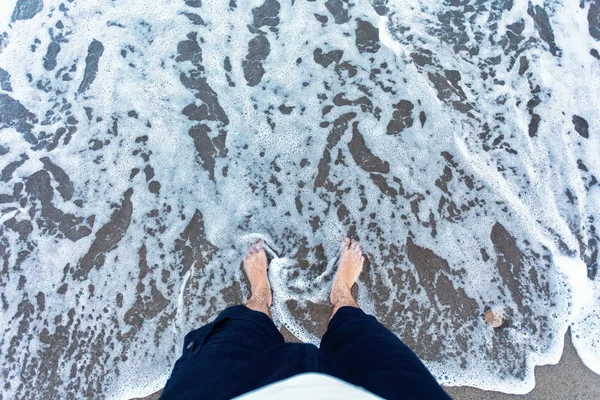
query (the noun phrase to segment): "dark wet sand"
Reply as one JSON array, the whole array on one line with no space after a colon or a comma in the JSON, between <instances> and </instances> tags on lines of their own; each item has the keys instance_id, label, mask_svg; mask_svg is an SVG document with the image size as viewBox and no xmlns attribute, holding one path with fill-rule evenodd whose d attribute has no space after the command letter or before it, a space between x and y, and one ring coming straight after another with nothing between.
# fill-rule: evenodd
<instances>
[{"instance_id":1,"label":"dark wet sand","mask_svg":"<svg viewBox=\"0 0 600 400\"><path fill-rule=\"evenodd\" d=\"M552 365L537 367L535 371L536 381L536 387L526 395L513 395L497 392L485 391L469 387L456 387L446 388L447 392L455 399L467 400L478 399L504 400L521 399L546 399L600 399L600 376L588 369L579 358L571 342L570 330L565 336L565 345L561 359L557 365Z\"/></svg>"}]
</instances>

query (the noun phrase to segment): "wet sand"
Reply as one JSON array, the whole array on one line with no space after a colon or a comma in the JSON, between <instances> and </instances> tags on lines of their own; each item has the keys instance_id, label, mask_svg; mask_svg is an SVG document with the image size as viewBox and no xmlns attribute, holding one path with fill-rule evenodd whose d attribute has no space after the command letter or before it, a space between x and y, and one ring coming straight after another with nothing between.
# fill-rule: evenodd
<instances>
[{"instance_id":1,"label":"wet sand","mask_svg":"<svg viewBox=\"0 0 600 400\"><path fill-rule=\"evenodd\" d=\"M502 400L525 399L531 400L562 399L576 399L583 400L600 398L600 377L585 366L578 356L571 342L571 335L569 331L565 336L565 346L561 359L557 365L552 365L537 367L535 372L536 380L536 386L533 391L525 395L513 395L499 392L485 391L468 387L454 387L446 388L447 392L455 399L460 400L488 399L493 400Z\"/></svg>"}]
</instances>

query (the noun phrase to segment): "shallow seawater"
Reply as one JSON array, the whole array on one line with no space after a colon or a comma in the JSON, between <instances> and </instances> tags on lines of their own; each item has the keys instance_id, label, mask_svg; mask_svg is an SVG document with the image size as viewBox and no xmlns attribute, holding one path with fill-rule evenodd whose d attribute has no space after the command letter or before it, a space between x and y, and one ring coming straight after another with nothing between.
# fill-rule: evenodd
<instances>
[{"instance_id":1,"label":"shallow seawater","mask_svg":"<svg viewBox=\"0 0 600 400\"><path fill-rule=\"evenodd\" d=\"M369 260L358 286L359 302L413 348L441 382L523 394L534 387L533 366L558 362L568 326L583 363L600 374L600 283L597 221L600 216L600 112L600 3L596 1L386 1L235 1L106 1L3 0L0 6L0 361L2 367L0 398L121 397L149 394L163 385L180 350L183 336L250 293L240 268L240 254L249 243L263 237L271 248L270 276L274 290L274 319L301 340L317 343L323 327L313 321L328 315L327 294L343 236L359 238ZM484 317L488 310L503 315L502 327L492 328Z\"/></svg>"}]
</instances>

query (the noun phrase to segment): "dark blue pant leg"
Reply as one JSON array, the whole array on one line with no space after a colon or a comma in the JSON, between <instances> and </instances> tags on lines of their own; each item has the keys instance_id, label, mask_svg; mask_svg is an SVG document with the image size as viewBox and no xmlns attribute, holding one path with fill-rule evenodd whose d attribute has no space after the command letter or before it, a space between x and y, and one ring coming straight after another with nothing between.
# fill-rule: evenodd
<instances>
[{"instance_id":1,"label":"dark blue pant leg","mask_svg":"<svg viewBox=\"0 0 600 400\"><path fill-rule=\"evenodd\" d=\"M184 340L183 353L176 363L160 399L210 399L229 398L232 393L240 394L253 388L252 382L248 382L239 376L250 362L260 358L266 351L284 343L284 339L270 318L263 313L251 310L241 305L227 308L212 322L187 334Z\"/></svg>"},{"instance_id":2,"label":"dark blue pant leg","mask_svg":"<svg viewBox=\"0 0 600 400\"><path fill-rule=\"evenodd\" d=\"M320 348L324 352L335 362L344 368L348 374L347 380L351 383L364 388L379 396L389 399L450 399L417 356L394 334L387 329L372 316L365 314L362 310L352 307L342 307L336 313L329 323L328 329L323 337Z\"/></svg>"}]
</instances>

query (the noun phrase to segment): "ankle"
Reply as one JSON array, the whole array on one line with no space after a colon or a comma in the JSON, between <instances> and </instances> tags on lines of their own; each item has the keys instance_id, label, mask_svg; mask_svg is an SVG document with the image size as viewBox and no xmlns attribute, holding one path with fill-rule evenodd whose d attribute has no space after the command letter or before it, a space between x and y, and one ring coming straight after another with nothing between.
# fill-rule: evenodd
<instances>
[{"instance_id":1,"label":"ankle","mask_svg":"<svg viewBox=\"0 0 600 400\"><path fill-rule=\"evenodd\" d=\"M337 293L333 290L330 299L333 306L331 316L330 321L340 308L345 307L349 307L360 308L358 304L352 295L351 296L350 290L345 290Z\"/></svg>"},{"instance_id":2,"label":"ankle","mask_svg":"<svg viewBox=\"0 0 600 400\"><path fill-rule=\"evenodd\" d=\"M340 284L335 284L332 289L330 296L330 300L331 304L335 306L341 303L356 303L351 293L350 288Z\"/></svg>"},{"instance_id":3,"label":"ankle","mask_svg":"<svg viewBox=\"0 0 600 400\"><path fill-rule=\"evenodd\" d=\"M252 294L250 300L251 301L253 300L257 302L263 303L270 307L272 302L272 294L270 286L268 284L262 285L256 287L252 289Z\"/></svg>"}]
</instances>

